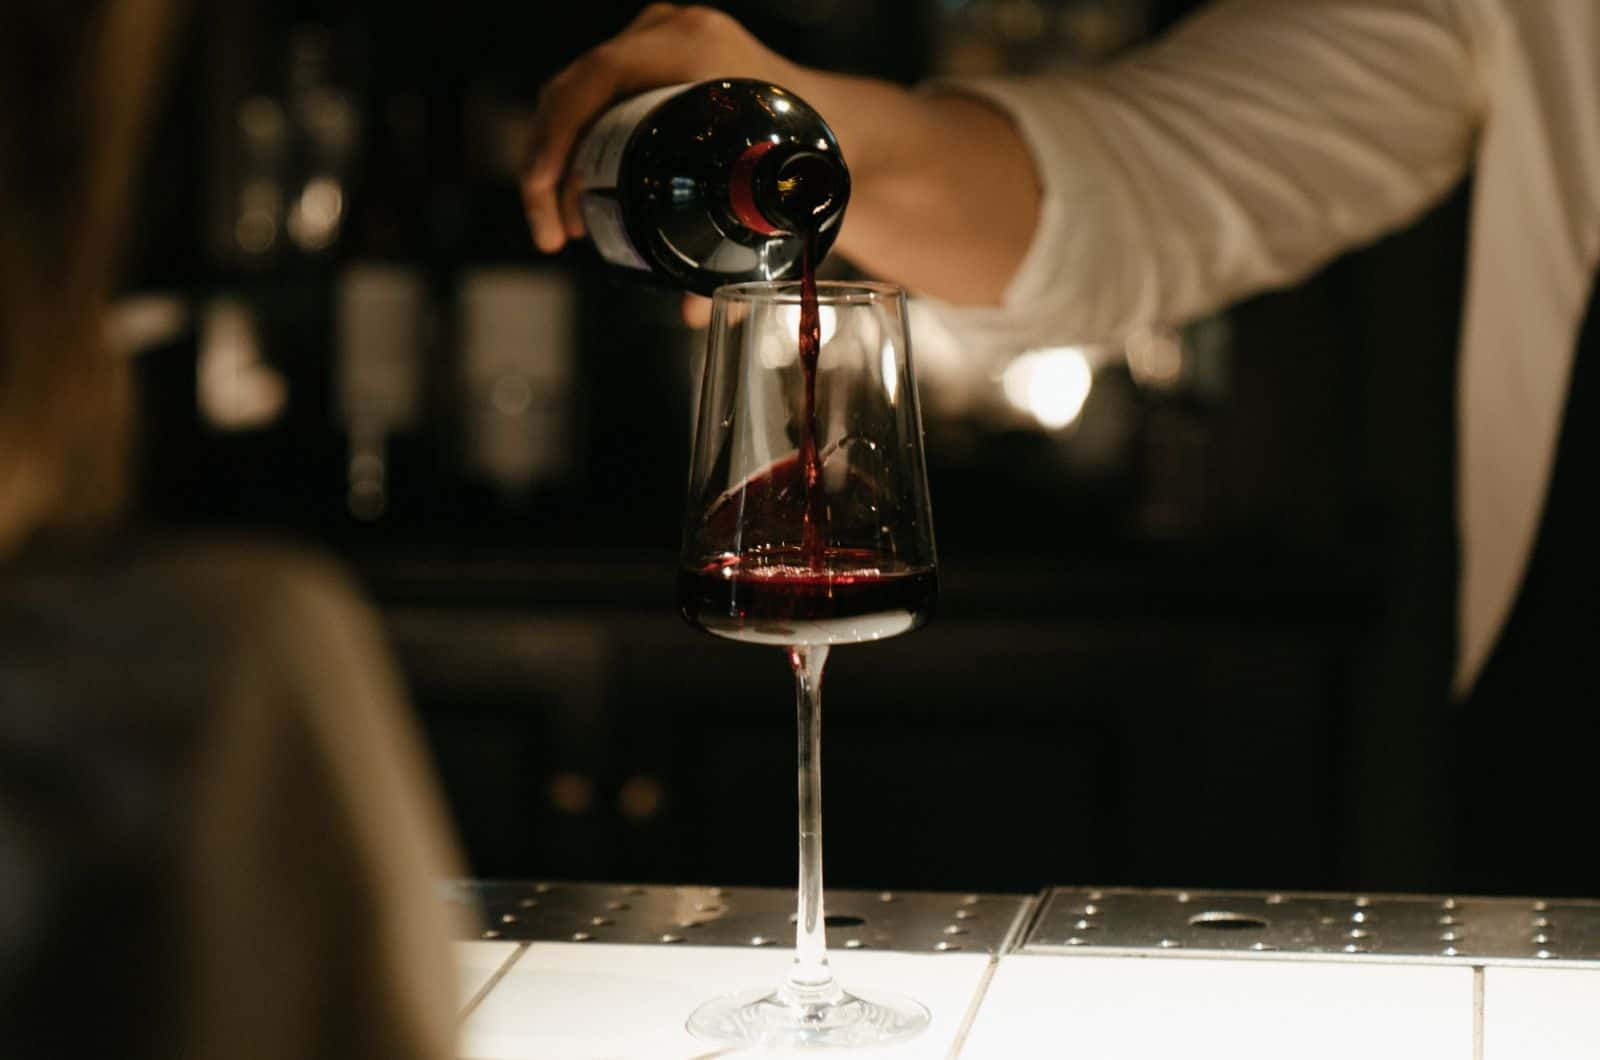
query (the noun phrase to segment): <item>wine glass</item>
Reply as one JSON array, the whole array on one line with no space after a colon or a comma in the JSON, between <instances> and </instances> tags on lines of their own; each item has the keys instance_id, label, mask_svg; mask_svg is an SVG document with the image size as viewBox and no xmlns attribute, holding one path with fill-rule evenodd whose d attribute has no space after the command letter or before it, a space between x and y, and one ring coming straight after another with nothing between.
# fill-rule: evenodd
<instances>
[{"instance_id":1,"label":"wine glass","mask_svg":"<svg viewBox=\"0 0 1600 1060\"><path fill-rule=\"evenodd\" d=\"M720 1043L770 1046L881 1045L912 1037L928 1025L928 1010L912 999L881 993L848 994L834 978L826 956L822 885L819 743L821 678L831 646L879 640L913 630L931 618L937 591L935 551L903 290L872 282L816 284L819 351L801 345L802 284L763 281L727 286L716 291L696 423L678 589L680 609L688 622L724 638L785 648L797 684L799 883L796 953L787 979L778 987L713 999L692 1013L687 1028L698 1037Z\"/></svg>"}]
</instances>

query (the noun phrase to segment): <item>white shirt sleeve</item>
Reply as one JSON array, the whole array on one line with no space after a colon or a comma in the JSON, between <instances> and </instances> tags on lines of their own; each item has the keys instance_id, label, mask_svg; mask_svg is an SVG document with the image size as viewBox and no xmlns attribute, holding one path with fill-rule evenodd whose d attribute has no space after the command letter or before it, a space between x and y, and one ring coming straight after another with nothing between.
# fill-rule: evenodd
<instances>
[{"instance_id":1,"label":"white shirt sleeve","mask_svg":"<svg viewBox=\"0 0 1600 1060\"><path fill-rule=\"evenodd\" d=\"M1034 157L1044 193L1033 242L998 309L940 309L947 325L964 337L1014 349L1054 343L1114 340L1140 325L1177 324L1260 289L1294 282L1338 253L1400 226L1442 197L1466 169L1481 106L1470 37L1450 0L1228 0L1204 11L1155 44L1097 71L1060 76L954 81L936 85L982 96L1010 114Z\"/></svg>"}]
</instances>

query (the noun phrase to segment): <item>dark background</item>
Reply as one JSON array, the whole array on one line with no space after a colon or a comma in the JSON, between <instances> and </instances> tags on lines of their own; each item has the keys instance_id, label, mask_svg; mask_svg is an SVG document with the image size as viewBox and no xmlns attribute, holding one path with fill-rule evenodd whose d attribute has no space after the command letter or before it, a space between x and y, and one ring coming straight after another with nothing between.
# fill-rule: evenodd
<instances>
[{"instance_id":1,"label":"dark background","mask_svg":"<svg viewBox=\"0 0 1600 1060\"><path fill-rule=\"evenodd\" d=\"M793 695L781 654L712 640L677 618L672 591L687 454L693 336L678 324L675 296L603 269L585 247L543 260L530 245L506 156L517 121L550 73L621 27L639 5L304 0L204 5L191 21L144 181L127 291L176 297L191 324L136 362L145 407L144 518L155 525L285 533L337 552L384 608L476 875L786 885L793 876ZM928 407L928 454L943 573L939 620L915 637L833 653L827 680L825 761L829 882L840 886L1030 890L1054 882L1372 889L1448 889L1454 800L1440 781L1439 745L1453 657L1452 401L1465 213L1462 191L1410 230L1340 260L1298 288L1248 301L1208 324L1208 374L1165 387L1142 386L1118 363L1103 365L1076 429L1056 433ZM981 62L1013 70L1100 59L1200 5L1099 0L752 2L722 5L795 60L907 81ZM577 297L575 376L554 399L567 411L569 440L559 472L512 489L488 485L464 457L471 406L459 381L460 293L465 277L485 267L552 270ZM345 269L372 261L404 264L423 279L431 308L421 420L389 441L387 511L358 520L347 507L347 440L334 397L336 286ZM330 246L245 253L229 241L241 177L237 128L246 99L289 101L308 61L360 122L359 145L343 164L344 221ZM265 363L287 383L287 401L270 422L219 427L196 407L202 318L218 298L240 299L257 321ZM291 160L279 175L291 197L310 164Z\"/></svg>"}]
</instances>

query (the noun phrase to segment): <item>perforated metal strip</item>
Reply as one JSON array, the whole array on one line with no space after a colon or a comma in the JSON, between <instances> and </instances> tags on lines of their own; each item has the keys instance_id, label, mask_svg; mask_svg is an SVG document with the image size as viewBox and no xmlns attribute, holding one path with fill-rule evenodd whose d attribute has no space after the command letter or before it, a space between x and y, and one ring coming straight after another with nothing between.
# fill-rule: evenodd
<instances>
[{"instance_id":1,"label":"perforated metal strip","mask_svg":"<svg viewBox=\"0 0 1600 1060\"><path fill-rule=\"evenodd\" d=\"M1166 953L1174 955L1303 957L1479 964L1600 963L1600 902L1564 899L1163 890L1058 887L1047 893L1037 919L1021 945L1022 952L1085 951L1130 954Z\"/></svg>"}]
</instances>

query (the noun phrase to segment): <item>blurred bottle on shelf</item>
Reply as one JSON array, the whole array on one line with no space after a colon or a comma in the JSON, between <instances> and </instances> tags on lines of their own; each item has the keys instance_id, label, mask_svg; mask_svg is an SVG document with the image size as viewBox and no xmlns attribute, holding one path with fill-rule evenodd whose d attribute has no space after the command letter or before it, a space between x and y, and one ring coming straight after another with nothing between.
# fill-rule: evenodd
<instances>
[{"instance_id":1,"label":"blurred bottle on shelf","mask_svg":"<svg viewBox=\"0 0 1600 1060\"><path fill-rule=\"evenodd\" d=\"M561 483L571 465L573 444L572 390L575 372L575 292L566 274L556 269L500 266L475 269L461 276L457 304L459 365L465 406L464 455L469 474L492 485L505 501L516 503L526 499L535 488Z\"/></svg>"},{"instance_id":2,"label":"blurred bottle on shelf","mask_svg":"<svg viewBox=\"0 0 1600 1060\"><path fill-rule=\"evenodd\" d=\"M273 424L281 416L289 397L287 381L266 360L258 315L248 301L234 296L218 296L209 301L202 315L199 335L196 375L196 400L203 423L215 431L233 433L260 430Z\"/></svg>"},{"instance_id":3,"label":"blurred bottle on shelf","mask_svg":"<svg viewBox=\"0 0 1600 1060\"><path fill-rule=\"evenodd\" d=\"M418 425L425 364L425 337L428 332L428 293L420 270L405 265L362 262L346 266L339 279L336 300L337 337L335 347L337 410L348 439L346 508L357 520L372 521L383 516L390 506L390 439L397 433L413 431Z\"/></svg>"},{"instance_id":4,"label":"blurred bottle on shelf","mask_svg":"<svg viewBox=\"0 0 1600 1060\"><path fill-rule=\"evenodd\" d=\"M329 427L329 406L336 402L328 365L336 286L333 265L350 250L344 239L352 176L361 156L362 120L355 89L338 69L334 36L318 25L282 25L264 8L208 14L208 26L239 47L211 74L212 105L233 116L230 122L213 125L207 239L210 259L194 365L197 422L222 436L205 461L207 484L195 497L196 515L294 522L320 518L333 501L324 482L332 480L337 441Z\"/></svg>"},{"instance_id":5,"label":"blurred bottle on shelf","mask_svg":"<svg viewBox=\"0 0 1600 1060\"><path fill-rule=\"evenodd\" d=\"M281 103L268 96L252 96L238 104L236 124L238 169L227 234L222 243L225 259L250 267L261 267L276 259L283 236L286 190L289 179L290 145L288 124Z\"/></svg>"},{"instance_id":6,"label":"blurred bottle on shelf","mask_svg":"<svg viewBox=\"0 0 1600 1060\"><path fill-rule=\"evenodd\" d=\"M316 26L301 27L291 35L286 76L288 109L301 168L296 181L297 188L286 217L287 232L297 250L311 255L330 249L339 238L345 217L349 178L359 149L362 130L360 116L347 87L335 81L333 58L333 39L326 29Z\"/></svg>"},{"instance_id":7,"label":"blurred bottle on shelf","mask_svg":"<svg viewBox=\"0 0 1600 1060\"><path fill-rule=\"evenodd\" d=\"M350 211L338 252L339 263L334 295L333 412L347 442L345 511L359 522L373 522L390 513L395 501L395 475L425 477L431 470L413 445L432 411L425 403L434 335L435 311L427 261L431 244L426 230L428 121L425 101L415 93L397 92L374 107L372 131L363 146L360 175L350 177ZM312 89L303 102L309 114L328 103ZM428 487L420 481L403 484L424 493ZM308 179L305 195L314 187Z\"/></svg>"},{"instance_id":8,"label":"blurred bottle on shelf","mask_svg":"<svg viewBox=\"0 0 1600 1060\"><path fill-rule=\"evenodd\" d=\"M218 216L224 230L213 232L210 241L214 257L226 268L258 272L276 265L286 251L314 255L330 250L339 238L347 211L350 174L358 159L362 134L361 114L348 85L337 79L333 58L333 39L326 30L313 24L289 32L282 64L281 88L259 86L233 103L232 143L213 155L225 163L213 180L213 194L226 204Z\"/></svg>"}]
</instances>

